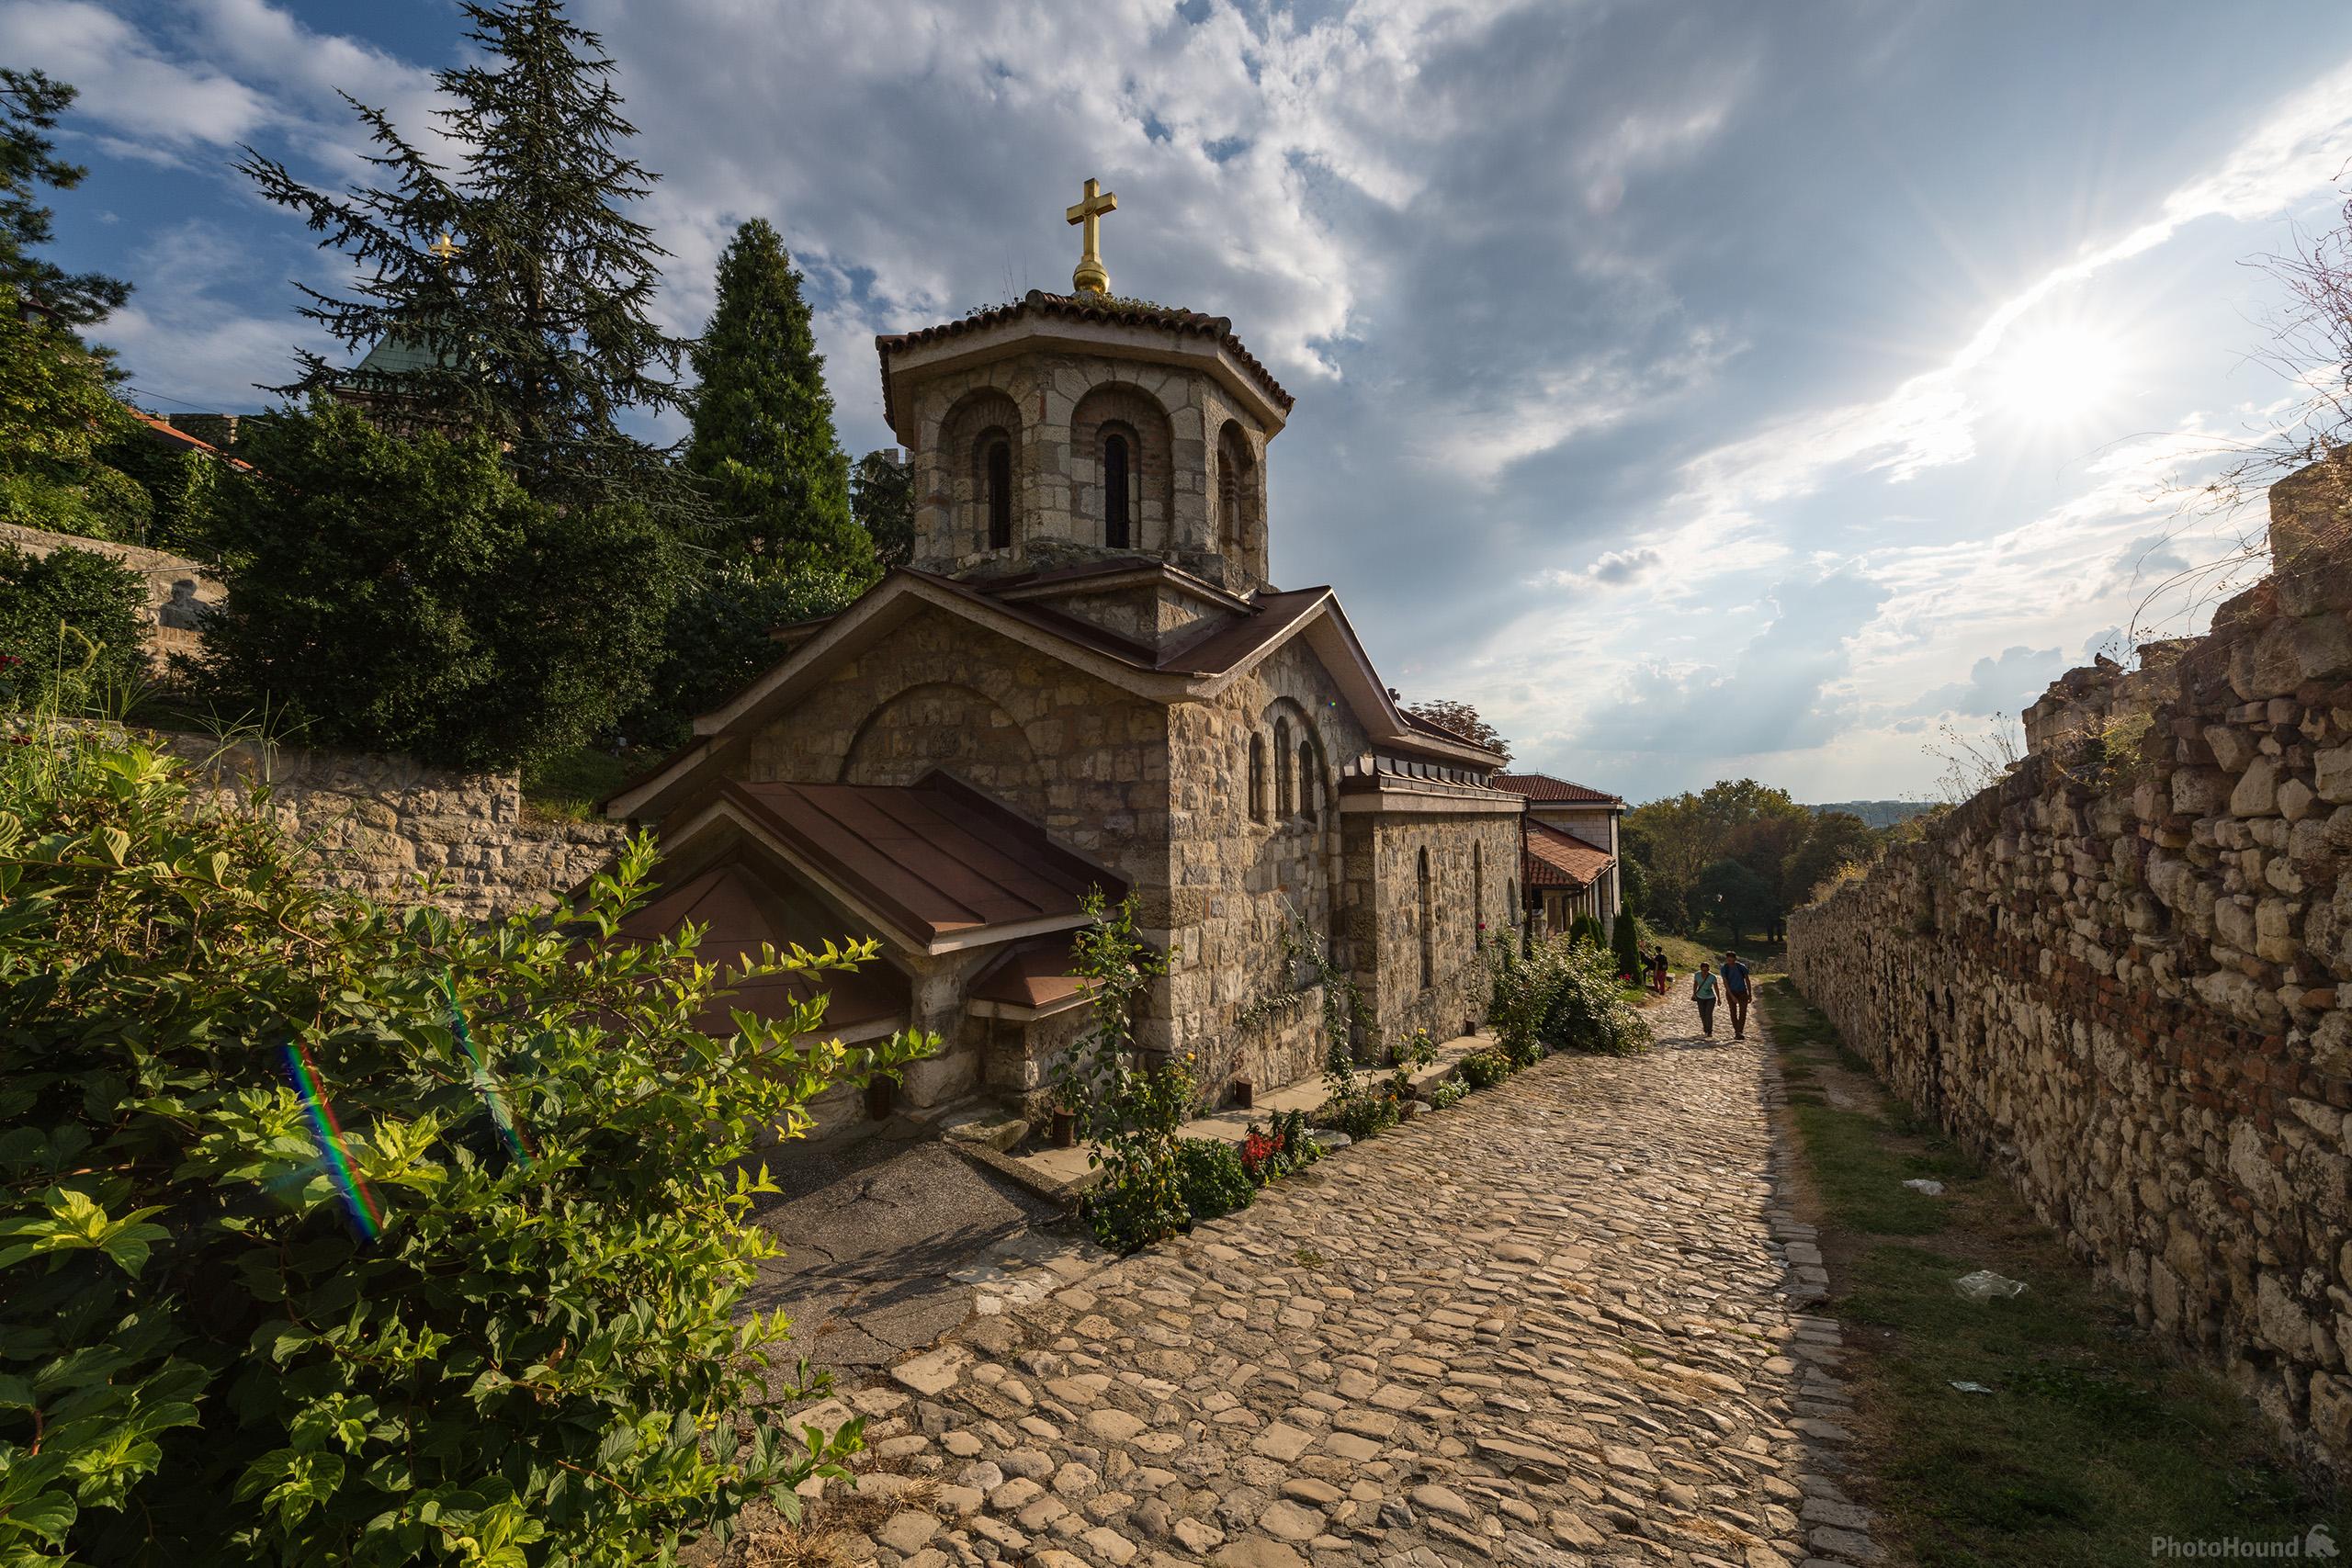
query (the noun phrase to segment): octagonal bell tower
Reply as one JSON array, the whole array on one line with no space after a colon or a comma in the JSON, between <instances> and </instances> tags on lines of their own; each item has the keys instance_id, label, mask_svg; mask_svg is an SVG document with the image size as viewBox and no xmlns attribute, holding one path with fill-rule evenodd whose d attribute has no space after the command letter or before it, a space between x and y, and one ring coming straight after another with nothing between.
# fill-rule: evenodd
<instances>
[{"instance_id":1,"label":"octagonal bell tower","mask_svg":"<svg viewBox=\"0 0 2352 1568\"><path fill-rule=\"evenodd\" d=\"M1293 400L1235 336L1227 319L1110 295L1096 226L1116 200L1091 180L1069 221L1086 225L1087 243L1069 294L1037 292L938 326L877 338L888 423L910 455L916 502L914 566L972 580L1011 577L1125 558L1163 562L1245 597L1268 582L1266 446L1285 423Z\"/></svg>"}]
</instances>

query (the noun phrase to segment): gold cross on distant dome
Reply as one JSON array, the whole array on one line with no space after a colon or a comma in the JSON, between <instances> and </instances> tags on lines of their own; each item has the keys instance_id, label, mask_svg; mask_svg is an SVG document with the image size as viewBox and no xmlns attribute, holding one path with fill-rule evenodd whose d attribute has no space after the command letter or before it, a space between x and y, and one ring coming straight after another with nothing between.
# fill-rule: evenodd
<instances>
[{"instance_id":1,"label":"gold cross on distant dome","mask_svg":"<svg viewBox=\"0 0 2352 1568\"><path fill-rule=\"evenodd\" d=\"M446 266L463 248L455 243L449 232L445 230L435 243L426 247L428 254L434 254Z\"/></svg>"},{"instance_id":2,"label":"gold cross on distant dome","mask_svg":"<svg viewBox=\"0 0 2352 1568\"><path fill-rule=\"evenodd\" d=\"M1083 200L1067 209L1066 218L1070 225L1082 225L1082 257L1073 275L1073 287L1078 292L1107 294L1110 282L1099 251L1099 226L1102 216L1116 209L1116 194L1101 190L1098 179L1090 177L1084 183Z\"/></svg>"}]
</instances>

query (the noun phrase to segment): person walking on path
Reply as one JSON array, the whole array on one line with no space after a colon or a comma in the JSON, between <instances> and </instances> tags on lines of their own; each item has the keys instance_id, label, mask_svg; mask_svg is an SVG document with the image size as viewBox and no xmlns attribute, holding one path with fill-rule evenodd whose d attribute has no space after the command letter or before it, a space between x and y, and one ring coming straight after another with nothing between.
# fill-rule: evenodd
<instances>
[{"instance_id":1,"label":"person walking on path","mask_svg":"<svg viewBox=\"0 0 2352 1568\"><path fill-rule=\"evenodd\" d=\"M1662 997L1668 994L1669 987L1669 964L1668 957L1662 946L1653 953L1650 962L1652 989L1656 995Z\"/></svg>"},{"instance_id":2,"label":"person walking on path","mask_svg":"<svg viewBox=\"0 0 2352 1568\"><path fill-rule=\"evenodd\" d=\"M1751 979L1749 967L1733 952L1725 952L1722 972L1723 987L1729 1002L1730 1021L1734 1039L1743 1039L1751 997Z\"/></svg>"},{"instance_id":3,"label":"person walking on path","mask_svg":"<svg viewBox=\"0 0 2352 1568\"><path fill-rule=\"evenodd\" d=\"M1713 1019L1717 999L1717 976L1712 972L1708 964L1702 961L1691 976L1691 995L1697 1008L1704 1034L1712 1041Z\"/></svg>"}]
</instances>

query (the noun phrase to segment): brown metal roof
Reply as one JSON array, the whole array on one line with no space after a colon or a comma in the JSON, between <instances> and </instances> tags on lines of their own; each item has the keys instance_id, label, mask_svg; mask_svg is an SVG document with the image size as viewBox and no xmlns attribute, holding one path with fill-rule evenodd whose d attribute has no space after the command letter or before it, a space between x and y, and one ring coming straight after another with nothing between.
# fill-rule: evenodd
<instances>
[{"instance_id":1,"label":"brown metal roof","mask_svg":"<svg viewBox=\"0 0 2352 1568\"><path fill-rule=\"evenodd\" d=\"M1083 995L1088 984L1076 976L1075 933L1018 943L978 976L967 994L969 1000L994 1002L1034 1010L1048 1009Z\"/></svg>"},{"instance_id":2,"label":"brown metal roof","mask_svg":"<svg viewBox=\"0 0 2352 1568\"><path fill-rule=\"evenodd\" d=\"M837 942L859 934L844 931L823 932L797 929L786 914L782 895L752 866L738 860L719 864L663 891L620 923L619 935L632 942L647 942L673 933L688 920L707 927L698 951L705 962L728 964L755 957L763 942L782 951L796 942L812 949L828 939ZM750 981L706 1007L695 1021L705 1032L731 1032L730 1010L740 1009L765 1018L783 1017L796 1004L826 994L825 1028L846 1032L868 1025L902 1026L910 1013L910 985L904 975L877 958L862 964L856 970L781 976Z\"/></svg>"},{"instance_id":3,"label":"brown metal roof","mask_svg":"<svg viewBox=\"0 0 2352 1568\"><path fill-rule=\"evenodd\" d=\"M817 873L901 931L925 942L1043 919L1079 918L1085 892L1098 886L1114 901L1126 891L1123 880L1053 843L1040 828L944 774L935 773L909 786L726 783L719 793L768 829Z\"/></svg>"},{"instance_id":4,"label":"brown metal roof","mask_svg":"<svg viewBox=\"0 0 2352 1568\"><path fill-rule=\"evenodd\" d=\"M1493 787L1511 792L1537 801L1596 804L1622 804L1622 798L1544 773L1499 773L1491 780Z\"/></svg>"},{"instance_id":5,"label":"brown metal roof","mask_svg":"<svg viewBox=\"0 0 2352 1568\"><path fill-rule=\"evenodd\" d=\"M1530 817L1524 819L1523 868L1527 886L1583 888L1591 885L1614 863L1614 858L1604 851Z\"/></svg>"},{"instance_id":6,"label":"brown metal roof","mask_svg":"<svg viewBox=\"0 0 2352 1568\"><path fill-rule=\"evenodd\" d=\"M1013 321L1028 315L1080 321L1161 327L1189 334L1213 338L1242 366L1287 415L1295 400L1233 333L1230 319L1182 309L1089 295L1059 295L1034 289L1019 299L973 312L966 317L903 333L876 335L876 343L884 381L887 420L891 419L888 363L891 354L901 348L932 344Z\"/></svg>"}]
</instances>

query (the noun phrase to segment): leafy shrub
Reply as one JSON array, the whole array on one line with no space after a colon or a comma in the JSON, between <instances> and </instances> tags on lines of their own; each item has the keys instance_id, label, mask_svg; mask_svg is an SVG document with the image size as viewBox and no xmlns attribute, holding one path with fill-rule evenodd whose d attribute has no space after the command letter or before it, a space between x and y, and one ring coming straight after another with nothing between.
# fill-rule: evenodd
<instances>
[{"instance_id":1,"label":"leafy shrub","mask_svg":"<svg viewBox=\"0 0 2352 1568\"><path fill-rule=\"evenodd\" d=\"M1639 1051L1650 1038L1648 1027L1618 991L1612 953L1566 937L1555 937L1534 944L1524 956L1504 953L1496 964L1489 1017L1496 1031L1498 1050L1515 1066L1527 1066L1552 1049L1573 1049L1621 1055Z\"/></svg>"},{"instance_id":2,"label":"leafy shrub","mask_svg":"<svg viewBox=\"0 0 2352 1568\"><path fill-rule=\"evenodd\" d=\"M1564 953L1549 976L1550 992L1539 1037L1543 1047L1623 1055L1640 1053L1651 1040L1651 1031L1636 1009L1625 1001L1617 985L1611 955L1598 947L1581 946Z\"/></svg>"},{"instance_id":3,"label":"leafy shrub","mask_svg":"<svg viewBox=\"0 0 2352 1568\"><path fill-rule=\"evenodd\" d=\"M1196 1089L1188 1065L1179 1062L1123 1070L1110 1107L1117 1124L1090 1154L1090 1165L1103 1169L1103 1179L1085 1195L1085 1216L1097 1241L1123 1255L1182 1232L1193 1216L1187 1201L1177 1130L1195 1109Z\"/></svg>"},{"instance_id":4,"label":"leafy shrub","mask_svg":"<svg viewBox=\"0 0 2352 1568\"><path fill-rule=\"evenodd\" d=\"M1513 1070L1510 1060L1498 1051L1490 1048L1473 1053L1463 1059L1459 1066L1461 1080L1473 1089L1484 1089L1500 1082Z\"/></svg>"},{"instance_id":5,"label":"leafy shrub","mask_svg":"<svg viewBox=\"0 0 2352 1568\"><path fill-rule=\"evenodd\" d=\"M1377 1089L1363 1091L1325 1103L1317 1118L1323 1125L1346 1134L1352 1139L1365 1139L1396 1123L1402 1113L1397 1100L1387 1093Z\"/></svg>"},{"instance_id":6,"label":"leafy shrub","mask_svg":"<svg viewBox=\"0 0 2352 1568\"><path fill-rule=\"evenodd\" d=\"M1098 1242L1117 1252L1132 1251L1180 1232L1189 1223L1176 1131L1192 1114L1199 1098L1189 1055L1177 1061L1140 1066L1132 1045L1136 1000L1151 979L1167 972L1167 959L1135 934L1139 904L1134 894L1111 908L1099 889L1090 889L1082 905L1092 922L1074 939L1075 974L1087 984L1091 1028L1054 1067L1050 1080L1056 1105L1072 1111L1079 1133L1091 1141L1090 1168L1102 1169L1103 1179L1086 1195L1084 1213Z\"/></svg>"},{"instance_id":7,"label":"leafy shrub","mask_svg":"<svg viewBox=\"0 0 2352 1568\"><path fill-rule=\"evenodd\" d=\"M1391 1048L1391 1065L1400 1067L1426 1066L1435 1062L1438 1050L1437 1043L1428 1029L1422 1026Z\"/></svg>"},{"instance_id":8,"label":"leafy shrub","mask_svg":"<svg viewBox=\"0 0 2352 1568\"><path fill-rule=\"evenodd\" d=\"M1193 1222L1208 1220L1248 1207L1254 1200L1257 1188L1244 1164L1240 1150L1233 1144L1221 1140L1188 1138L1178 1143L1180 1179L1185 1205Z\"/></svg>"},{"instance_id":9,"label":"leafy shrub","mask_svg":"<svg viewBox=\"0 0 2352 1568\"><path fill-rule=\"evenodd\" d=\"M135 688L148 671L144 644L147 586L144 577L105 554L67 547L38 558L0 543L0 708L53 706L78 713L95 701Z\"/></svg>"},{"instance_id":10,"label":"leafy shrub","mask_svg":"<svg viewBox=\"0 0 2352 1568\"><path fill-rule=\"evenodd\" d=\"M607 728L643 694L678 573L676 547L644 513L620 503L551 506L526 492L487 436L386 435L349 408L328 405L247 422L238 447L256 470L221 469L205 491L197 525L227 596L207 620L203 685L221 710L284 712L314 743L400 751L461 767L510 767L577 746Z\"/></svg>"},{"instance_id":11,"label":"leafy shrub","mask_svg":"<svg viewBox=\"0 0 2352 1568\"><path fill-rule=\"evenodd\" d=\"M1444 1080L1434 1087L1430 1092L1429 1101L1433 1111L1447 1109L1464 1098L1470 1087L1464 1079L1456 1077Z\"/></svg>"},{"instance_id":12,"label":"leafy shrub","mask_svg":"<svg viewBox=\"0 0 2352 1568\"><path fill-rule=\"evenodd\" d=\"M814 1042L822 1003L712 1036L696 1022L721 987L758 975L828 971L871 955L871 945L767 958L733 973L698 964L694 932L639 946L615 937L621 915L646 894L654 852L641 838L567 919L476 923L317 893L265 809L191 815L182 766L114 735L48 726L0 751L0 1561L64 1553L85 1562L586 1564L667 1555L688 1533L720 1532L754 1496L794 1509L793 1486L858 1448L857 1426L804 1442L766 1404L766 1367L786 1333L782 1316L733 1319L768 1241L744 1219L752 1193L775 1189L740 1168L762 1134L804 1132L807 1101L831 1083L894 1068L930 1043L904 1036L871 1052Z\"/></svg>"},{"instance_id":13,"label":"leafy shrub","mask_svg":"<svg viewBox=\"0 0 2352 1568\"><path fill-rule=\"evenodd\" d=\"M1294 1110L1275 1113L1269 1131L1261 1132L1252 1121L1240 1145L1240 1156L1247 1175L1260 1186L1317 1162L1325 1152L1322 1145L1311 1134L1306 1111Z\"/></svg>"}]
</instances>

